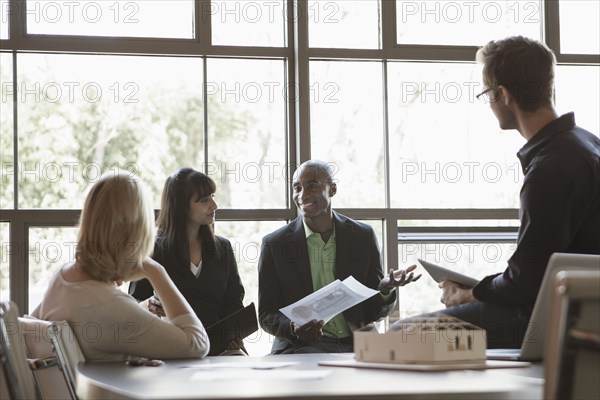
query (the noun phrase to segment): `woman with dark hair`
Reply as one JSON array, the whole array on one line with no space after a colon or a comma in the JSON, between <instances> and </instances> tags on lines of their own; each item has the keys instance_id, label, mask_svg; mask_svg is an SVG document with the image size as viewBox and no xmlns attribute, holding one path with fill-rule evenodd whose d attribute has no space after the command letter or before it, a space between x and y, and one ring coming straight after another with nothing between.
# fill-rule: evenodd
<instances>
[{"instance_id":1,"label":"woman with dark hair","mask_svg":"<svg viewBox=\"0 0 600 400\"><path fill-rule=\"evenodd\" d=\"M214 199L216 184L211 178L202 173L191 168L182 168L167 178L164 186L157 223L158 230L152 258L164 266L173 281L190 304L204 326L208 326L243 308L243 299L245 292L239 276L237 265L230 242L226 239L214 234L215 211L218 207ZM129 293L140 301L148 299L148 309L158 315L162 315L160 300L153 296L152 288L147 279L130 283ZM227 350L244 350L242 340L238 339L228 345ZM210 355L215 355L212 348Z\"/></svg>"}]
</instances>

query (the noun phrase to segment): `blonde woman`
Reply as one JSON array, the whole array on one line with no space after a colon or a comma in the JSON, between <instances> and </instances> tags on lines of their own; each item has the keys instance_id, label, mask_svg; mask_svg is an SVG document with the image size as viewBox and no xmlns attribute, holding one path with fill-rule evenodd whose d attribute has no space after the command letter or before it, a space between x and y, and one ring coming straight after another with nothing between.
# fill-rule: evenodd
<instances>
[{"instance_id":1,"label":"blonde woman","mask_svg":"<svg viewBox=\"0 0 600 400\"><path fill-rule=\"evenodd\" d=\"M209 342L203 325L167 274L164 267L149 257L153 247L155 230L153 209L146 189L138 179L126 174L107 174L94 184L86 198L80 221L75 261L66 264L54 275L41 303L31 315L46 320L67 320L74 332L87 361L122 360L134 356L153 358L202 358L209 352ZM133 281L144 278L148 279L157 295L161 300L167 319L161 319L140 307L135 299L117 288L125 281Z\"/></svg>"}]
</instances>

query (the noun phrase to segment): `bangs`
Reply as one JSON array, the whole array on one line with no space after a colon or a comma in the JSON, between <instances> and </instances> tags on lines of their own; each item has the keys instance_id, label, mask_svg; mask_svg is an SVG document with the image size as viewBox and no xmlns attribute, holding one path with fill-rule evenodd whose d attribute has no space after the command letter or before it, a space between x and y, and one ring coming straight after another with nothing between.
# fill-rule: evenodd
<instances>
[{"instance_id":1,"label":"bangs","mask_svg":"<svg viewBox=\"0 0 600 400\"><path fill-rule=\"evenodd\" d=\"M216 184L213 179L203 174L192 174L190 177L190 189L192 193L191 197L194 201L198 201L200 199L211 195L216 192Z\"/></svg>"}]
</instances>

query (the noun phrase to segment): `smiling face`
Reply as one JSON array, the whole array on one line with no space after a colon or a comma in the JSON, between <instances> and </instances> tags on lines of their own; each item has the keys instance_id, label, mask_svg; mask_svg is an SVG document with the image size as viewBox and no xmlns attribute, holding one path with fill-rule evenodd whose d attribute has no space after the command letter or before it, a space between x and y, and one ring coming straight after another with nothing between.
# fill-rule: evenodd
<instances>
[{"instance_id":1,"label":"smiling face","mask_svg":"<svg viewBox=\"0 0 600 400\"><path fill-rule=\"evenodd\" d=\"M292 184L293 190L293 198L301 215L307 220L320 217L325 218L331 218L331 199L335 194L337 189L331 178L325 169L314 166L309 166L298 169L294 175Z\"/></svg>"},{"instance_id":2,"label":"smiling face","mask_svg":"<svg viewBox=\"0 0 600 400\"><path fill-rule=\"evenodd\" d=\"M188 222L199 225L212 225L215 221L215 212L218 208L218 207L214 199L214 193L208 196L202 197L195 195L191 197L189 205Z\"/></svg>"}]
</instances>

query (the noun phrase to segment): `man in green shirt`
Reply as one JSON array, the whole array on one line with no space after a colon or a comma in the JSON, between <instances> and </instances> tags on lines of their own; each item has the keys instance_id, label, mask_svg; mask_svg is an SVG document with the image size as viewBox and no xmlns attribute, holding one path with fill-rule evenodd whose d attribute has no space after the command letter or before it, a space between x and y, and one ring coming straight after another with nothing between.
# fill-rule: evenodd
<instances>
[{"instance_id":1,"label":"man in green shirt","mask_svg":"<svg viewBox=\"0 0 600 400\"><path fill-rule=\"evenodd\" d=\"M276 337L272 349L273 354L329 352L353 352L352 332L388 315L394 308L396 297L394 289L417 279L411 272L415 267L397 271L392 270L384 277L378 245L373 229L368 225L355 221L332 210L331 199L336 193L337 186L333 179L333 170L330 165L320 161L307 161L296 170L293 180L293 198L299 210L299 217L286 226L266 236L263 240L259 265L259 320L263 329ZM294 324L278 310L299 300L337 279L343 280L349 276L380 293L345 311L327 322L314 320L302 326Z\"/></svg>"}]
</instances>

